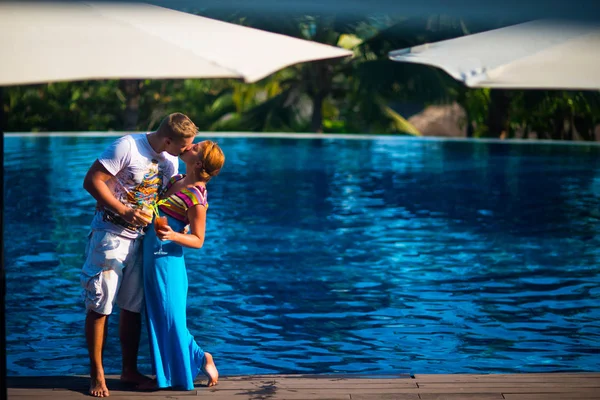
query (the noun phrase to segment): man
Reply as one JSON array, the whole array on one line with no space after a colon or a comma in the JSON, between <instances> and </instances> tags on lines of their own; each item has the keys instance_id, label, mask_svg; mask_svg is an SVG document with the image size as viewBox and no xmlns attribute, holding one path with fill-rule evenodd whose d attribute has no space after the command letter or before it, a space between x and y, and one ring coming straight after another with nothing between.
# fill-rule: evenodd
<instances>
[{"instance_id":1,"label":"man","mask_svg":"<svg viewBox=\"0 0 600 400\"><path fill-rule=\"evenodd\" d=\"M105 380L102 359L102 355L108 327L107 320L116 302L120 309L119 333L122 353L122 368L121 381L138 385L150 379L137 370L137 359L141 330L141 312L143 305L142 252L141 240L143 229L152 219L151 211L160 190L178 170L178 156L191 146L197 131L195 124L186 116L180 113L174 113L164 118L157 130L149 133L127 135L118 139L106 149L90 168L85 177L83 186L99 203L92 223L86 253L86 259L81 274L81 283L84 289L86 310L85 331L90 360L90 395L97 397L108 397L109 393Z\"/></svg>"}]
</instances>

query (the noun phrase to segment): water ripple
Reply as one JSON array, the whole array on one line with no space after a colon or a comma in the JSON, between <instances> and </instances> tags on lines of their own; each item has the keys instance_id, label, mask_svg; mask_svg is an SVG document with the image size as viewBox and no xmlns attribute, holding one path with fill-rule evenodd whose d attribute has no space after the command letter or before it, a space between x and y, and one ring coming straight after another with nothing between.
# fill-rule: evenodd
<instances>
[{"instance_id":1,"label":"water ripple","mask_svg":"<svg viewBox=\"0 0 600 400\"><path fill-rule=\"evenodd\" d=\"M372 140L301 140L225 138L219 141L228 157L223 173L210 185L211 199L205 248L186 252L190 285L188 305L189 327L199 342L216 356L222 374L302 373L443 373L593 371L600 369L597 346L600 341L600 236L596 234L600 188L600 147ZM7 350L9 375L85 374L88 368L83 328L84 311L77 282L94 201L80 186L87 168L112 138L5 138L5 253L7 269ZM110 321L105 361L107 373L118 373L121 361L115 316ZM140 358L142 370L150 372L147 338L143 337Z\"/></svg>"}]
</instances>

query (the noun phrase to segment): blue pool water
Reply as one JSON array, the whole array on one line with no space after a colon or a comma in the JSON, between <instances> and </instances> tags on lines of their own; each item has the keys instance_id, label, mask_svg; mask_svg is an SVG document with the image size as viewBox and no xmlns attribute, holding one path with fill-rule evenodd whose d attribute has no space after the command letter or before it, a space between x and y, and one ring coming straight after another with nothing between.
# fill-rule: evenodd
<instances>
[{"instance_id":1,"label":"blue pool water","mask_svg":"<svg viewBox=\"0 0 600 400\"><path fill-rule=\"evenodd\" d=\"M206 350L212 352L222 374L303 373L480 373L600 370L600 234L600 147L412 140L395 138L373 140L246 138L218 138L228 160L222 174L208 185L210 205L205 248L186 252L190 278L189 321L191 331ZM95 201L82 189L82 180L89 165L113 137L5 138L5 246L7 277L7 350L9 375L86 374L87 362L78 276ZM120 356L115 317L111 319L105 364L109 373L119 373ZM140 360L143 371L150 374L147 338L143 338Z\"/></svg>"}]
</instances>

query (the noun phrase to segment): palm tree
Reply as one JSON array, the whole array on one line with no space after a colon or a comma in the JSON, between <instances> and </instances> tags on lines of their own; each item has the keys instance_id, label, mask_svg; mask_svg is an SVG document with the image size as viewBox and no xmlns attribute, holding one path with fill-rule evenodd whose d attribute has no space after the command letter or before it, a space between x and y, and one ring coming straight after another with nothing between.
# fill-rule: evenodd
<instances>
[{"instance_id":1,"label":"palm tree","mask_svg":"<svg viewBox=\"0 0 600 400\"><path fill-rule=\"evenodd\" d=\"M230 129L236 125L256 130L309 130L315 132L323 132L323 119L332 109L332 95L336 88L335 76L346 61L334 60L327 60L293 66L270 77L254 85L238 86L234 89L238 92L246 92L242 96L249 100L238 114L215 126L216 129ZM333 45L337 45L344 32L353 32L352 27L357 21L332 17L297 15L286 15L285 19L270 15L254 15L241 17L237 15L228 15L227 20L273 32ZM257 104L245 94L261 94L264 100Z\"/></svg>"},{"instance_id":2,"label":"palm tree","mask_svg":"<svg viewBox=\"0 0 600 400\"><path fill-rule=\"evenodd\" d=\"M342 46L356 50L354 60L332 60L295 65L254 85L236 86L235 92L244 92L245 104L234 114L215 124L214 129L249 128L253 130L276 130L287 131L307 130L315 132L330 131L399 132L417 133L409 123L390 106L390 101L400 101L410 99L440 100L448 97L447 87L453 82L433 68L390 62L386 54L389 50L418 43L426 38L430 40L440 40L462 34L455 23L450 31L448 21L438 18L400 20L389 17L369 17L353 18L330 16L308 16L304 15L288 16L284 19L271 16L248 16L230 15L224 19L270 31L328 44ZM248 93L261 94L263 101L257 102Z\"/></svg>"},{"instance_id":3,"label":"palm tree","mask_svg":"<svg viewBox=\"0 0 600 400\"><path fill-rule=\"evenodd\" d=\"M515 91L511 94L512 101L510 105L510 136L513 136L516 130L521 130L526 138L531 133L536 133L537 137L541 139L566 140L576 140L576 133L582 139L588 141L595 141L595 127L600 123L600 91L575 91L541 90L528 90L526 91Z\"/></svg>"}]
</instances>

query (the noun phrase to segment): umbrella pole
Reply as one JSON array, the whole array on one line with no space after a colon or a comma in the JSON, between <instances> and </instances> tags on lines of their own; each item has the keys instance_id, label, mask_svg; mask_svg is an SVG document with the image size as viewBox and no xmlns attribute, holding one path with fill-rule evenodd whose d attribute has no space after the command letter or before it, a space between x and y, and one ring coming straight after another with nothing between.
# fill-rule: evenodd
<instances>
[{"instance_id":1,"label":"umbrella pole","mask_svg":"<svg viewBox=\"0 0 600 400\"><path fill-rule=\"evenodd\" d=\"M0 399L7 399L7 370L6 347L6 320L5 303L6 287L4 257L4 229L3 220L4 206L0 212L0 298ZM3 167L4 161L4 130L5 126L4 103L4 96L3 89L0 85L0 159L2 163L2 174L0 174L0 193L4 200L4 171Z\"/></svg>"}]
</instances>

